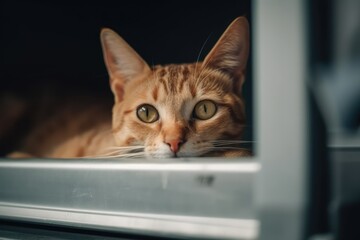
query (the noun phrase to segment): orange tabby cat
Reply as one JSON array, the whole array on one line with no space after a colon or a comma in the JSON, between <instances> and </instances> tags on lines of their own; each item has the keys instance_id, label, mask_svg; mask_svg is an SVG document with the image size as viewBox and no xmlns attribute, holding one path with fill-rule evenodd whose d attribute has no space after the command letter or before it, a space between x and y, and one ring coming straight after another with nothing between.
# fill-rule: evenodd
<instances>
[{"instance_id":1,"label":"orange tabby cat","mask_svg":"<svg viewBox=\"0 0 360 240\"><path fill-rule=\"evenodd\" d=\"M54 157L58 158L87 157L154 157L158 158L171 157L218 156L240 156L249 155L248 151L243 149L229 146L228 144L239 143L244 126L245 114L241 91L245 78L245 72L249 50L249 29L247 19L240 17L233 21L202 63L178 64L150 67L123 39L110 29L102 29L101 34L101 40L105 62L110 78L110 86L115 98L115 103L112 109L112 117L110 110L106 106L96 101L90 106L86 108L77 105L77 100L63 109L59 108L53 115L33 129L25 140L21 151L12 153L9 157Z\"/></svg>"}]
</instances>

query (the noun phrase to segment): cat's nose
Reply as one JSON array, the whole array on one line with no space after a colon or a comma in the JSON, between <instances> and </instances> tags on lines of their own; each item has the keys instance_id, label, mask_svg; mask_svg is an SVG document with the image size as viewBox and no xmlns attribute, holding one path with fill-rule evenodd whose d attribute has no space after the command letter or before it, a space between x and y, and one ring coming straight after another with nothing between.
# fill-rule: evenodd
<instances>
[{"instance_id":1,"label":"cat's nose","mask_svg":"<svg viewBox=\"0 0 360 240\"><path fill-rule=\"evenodd\" d=\"M168 145L169 145L170 148L172 152L177 153L179 150L181 146L184 142L183 140L179 139L173 139L175 140L169 140L164 142Z\"/></svg>"}]
</instances>

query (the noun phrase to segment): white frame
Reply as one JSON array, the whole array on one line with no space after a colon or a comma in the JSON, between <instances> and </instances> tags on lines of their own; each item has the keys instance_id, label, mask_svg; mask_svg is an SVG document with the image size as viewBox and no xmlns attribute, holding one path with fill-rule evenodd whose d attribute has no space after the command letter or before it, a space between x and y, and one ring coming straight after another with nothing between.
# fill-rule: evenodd
<instances>
[{"instance_id":1,"label":"white frame","mask_svg":"<svg viewBox=\"0 0 360 240\"><path fill-rule=\"evenodd\" d=\"M43 160L17 160L9 159L0 162L0 218L11 219L58 225L117 232L127 232L150 235L198 237L210 239L258 239L258 223L256 219L253 194L255 177L260 168L259 164L250 160L237 161L226 159L207 160L199 162L204 159L181 159L177 161L171 160L160 162L139 162L120 160Z\"/></svg>"},{"instance_id":2,"label":"white frame","mask_svg":"<svg viewBox=\"0 0 360 240\"><path fill-rule=\"evenodd\" d=\"M307 59L307 42L305 2L300 0L257 0L254 4L253 21L254 37L254 72L256 101L256 127L257 151L256 158L263 168L257 180L256 193L257 207L261 224L261 239L301 239L304 235L305 214L307 207L307 156L308 152L307 145L307 135L306 84L308 78Z\"/></svg>"}]
</instances>

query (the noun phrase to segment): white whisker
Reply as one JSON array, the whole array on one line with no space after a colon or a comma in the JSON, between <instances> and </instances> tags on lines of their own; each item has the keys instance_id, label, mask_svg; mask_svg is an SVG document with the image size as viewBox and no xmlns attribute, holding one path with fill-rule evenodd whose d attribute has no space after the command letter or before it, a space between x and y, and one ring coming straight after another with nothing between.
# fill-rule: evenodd
<instances>
[{"instance_id":1,"label":"white whisker","mask_svg":"<svg viewBox=\"0 0 360 240\"><path fill-rule=\"evenodd\" d=\"M137 153L128 153L120 154L109 156L104 156L100 155L93 158L100 159L106 159L123 158L130 158L141 157L145 156L145 153L144 152L141 152Z\"/></svg>"},{"instance_id":2,"label":"white whisker","mask_svg":"<svg viewBox=\"0 0 360 240\"><path fill-rule=\"evenodd\" d=\"M238 140L212 140L214 141L210 141L208 142L215 143L227 143L231 144L236 143L253 143L254 141Z\"/></svg>"},{"instance_id":3,"label":"white whisker","mask_svg":"<svg viewBox=\"0 0 360 240\"><path fill-rule=\"evenodd\" d=\"M140 149L145 147L143 146L111 146L113 147L109 147L105 149L116 149L114 150L119 149L131 149L129 150L136 149Z\"/></svg>"},{"instance_id":4,"label":"white whisker","mask_svg":"<svg viewBox=\"0 0 360 240\"><path fill-rule=\"evenodd\" d=\"M222 150L227 149L242 150L247 150L249 149L238 147L226 147L220 146L222 147L214 146L212 147L206 147L206 149L211 149Z\"/></svg>"},{"instance_id":5,"label":"white whisker","mask_svg":"<svg viewBox=\"0 0 360 240\"><path fill-rule=\"evenodd\" d=\"M117 151L107 152L100 155L101 156L111 156L116 154L127 153L130 151L122 150L115 150Z\"/></svg>"},{"instance_id":6,"label":"white whisker","mask_svg":"<svg viewBox=\"0 0 360 240\"><path fill-rule=\"evenodd\" d=\"M137 155L145 155L144 150L145 146L113 146L107 148L101 153L97 155L87 156L81 157L84 158L107 158L126 157L131 157Z\"/></svg>"},{"instance_id":7,"label":"white whisker","mask_svg":"<svg viewBox=\"0 0 360 240\"><path fill-rule=\"evenodd\" d=\"M199 61L203 50L211 35L210 33L209 35L203 44L201 48L196 61L194 74L193 75L195 79L197 73L198 67L198 65L200 65Z\"/></svg>"}]
</instances>

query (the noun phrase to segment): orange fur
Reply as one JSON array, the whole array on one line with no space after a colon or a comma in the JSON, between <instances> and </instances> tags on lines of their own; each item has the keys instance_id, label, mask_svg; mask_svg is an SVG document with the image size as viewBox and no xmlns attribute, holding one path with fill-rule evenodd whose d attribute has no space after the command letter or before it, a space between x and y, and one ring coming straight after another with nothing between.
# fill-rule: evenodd
<instances>
[{"instance_id":1,"label":"orange fur","mask_svg":"<svg viewBox=\"0 0 360 240\"><path fill-rule=\"evenodd\" d=\"M40 157L57 157L61 158L80 157L109 157L123 156L132 157L136 156L159 157L175 157L200 156L205 154L217 156L224 152L215 147L220 145L215 141L234 140L239 140L244 127L245 121L244 103L241 96L241 89L244 82L246 65L249 49L249 35L248 24L245 18L239 17L231 24L203 62L188 64L172 64L150 68L145 62L123 39L110 29L102 29L101 38L105 62L110 78L110 86L113 93L115 102L111 114L105 105L97 104L83 108L77 107L65 108L35 127L24 142L22 152ZM211 100L216 106L217 111L214 116L206 120L201 120L194 117L194 106L202 100ZM149 123L143 122L137 114L138 108L144 104L148 104L155 107L159 117L156 121ZM246 151L239 149L238 154L234 154L235 149L222 156L247 155ZM17 153L12 156L28 156Z\"/></svg>"}]
</instances>

